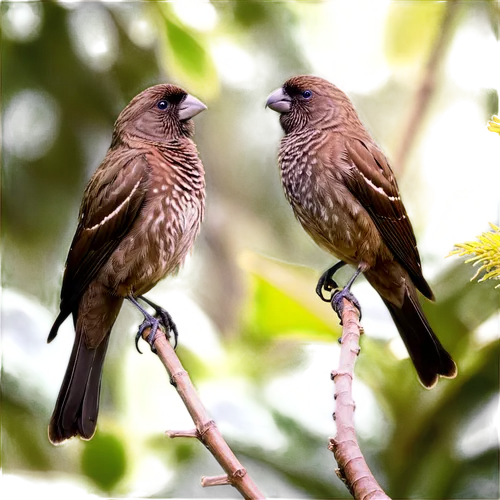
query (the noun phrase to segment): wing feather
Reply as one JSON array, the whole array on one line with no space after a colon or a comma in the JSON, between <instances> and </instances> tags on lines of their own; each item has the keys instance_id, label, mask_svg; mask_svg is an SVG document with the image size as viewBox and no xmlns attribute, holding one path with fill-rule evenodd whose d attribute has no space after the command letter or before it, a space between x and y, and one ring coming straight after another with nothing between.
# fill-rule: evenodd
<instances>
[{"instance_id":1,"label":"wing feather","mask_svg":"<svg viewBox=\"0 0 500 500\"><path fill-rule=\"evenodd\" d=\"M371 217L381 234L384 241L395 256L408 272L417 287L426 297L433 299L433 294L422 273L421 262L413 229L405 208L401 200L396 180L383 153L373 145L357 139L346 141L344 154L344 159L351 167L346 180L347 186L356 199L360 201Z\"/></svg>"},{"instance_id":2,"label":"wing feather","mask_svg":"<svg viewBox=\"0 0 500 500\"><path fill-rule=\"evenodd\" d=\"M80 211L79 224L71 245L66 264L61 293L61 311L70 311L78 301L89 284L96 276L132 225L136 218L144 201L149 175L149 167L144 157L125 155L112 163L106 159L92 178L85 191Z\"/></svg>"}]
</instances>

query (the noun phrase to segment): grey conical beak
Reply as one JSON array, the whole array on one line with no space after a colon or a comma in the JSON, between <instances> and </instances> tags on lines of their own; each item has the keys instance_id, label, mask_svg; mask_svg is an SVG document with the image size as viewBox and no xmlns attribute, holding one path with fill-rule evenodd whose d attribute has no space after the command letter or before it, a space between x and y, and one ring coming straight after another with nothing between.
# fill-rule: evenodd
<instances>
[{"instance_id":1,"label":"grey conical beak","mask_svg":"<svg viewBox=\"0 0 500 500\"><path fill-rule=\"evenodd\" d=\"M182 121L187 120L195 116L201 112L207 109L206 105L192 95L188 94L185 98L181 103L179 109L179 119Z\"/></svg>"},{"instance_id":2,"label":"grey conical beak","mask_svg":"<svg viewBox=\"0 0 500 500\"><path fill-rule=\"evenodd\" d=\"M266 102L266 106L275 111L279 113L287 113L290 111L291 103L291 99L289 95L282 89L284 88L279 88L270 94Z\"/></svg>"}]
</instances>

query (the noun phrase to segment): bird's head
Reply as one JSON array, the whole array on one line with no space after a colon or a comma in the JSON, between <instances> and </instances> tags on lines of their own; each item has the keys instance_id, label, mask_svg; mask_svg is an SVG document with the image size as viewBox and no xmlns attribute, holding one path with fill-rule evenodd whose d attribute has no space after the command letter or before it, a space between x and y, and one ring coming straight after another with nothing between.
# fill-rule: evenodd
<instances>
[{"instance_id":1,"label":"bird's head","mask_svg":"<svg viewBox=\"0 0 500 500\"><path fill-rule=\"evenodd\" d=\"M280 122L285 133L289 133L307 128L327 128L342 124L353 113L357 117L353 107L347 95L337 87L326 80L315 76L296 76L286 81L282 87L272 92L268 98L266 106L281 114Z\"/></svg>"},{"instance_id":2,"label":"bird's head","mask_svg":"<svg viewBox=\"0 0 500 500\"><path fill-rule=\"evenodd\" d=\"M114 138L118 139L124 133L138 138L160 142L183 136L191 137L194 132L194 125L191 118L207 108L203 103L179 87L169 84L161 84L148 88L132 99L120 114L115 124Z\"/></svg>"}]
</instances>

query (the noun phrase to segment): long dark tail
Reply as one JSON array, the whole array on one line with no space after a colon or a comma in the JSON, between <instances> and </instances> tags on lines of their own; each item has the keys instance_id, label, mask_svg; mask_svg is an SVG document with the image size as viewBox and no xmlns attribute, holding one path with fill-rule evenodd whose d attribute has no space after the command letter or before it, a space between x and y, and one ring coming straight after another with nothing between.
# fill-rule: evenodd
<instances>
[{"instance_id":1,"label":"long dark tail","mask_svg":"<svg viewBox=\"0 0 500 500\"><path fill-rule=\"evenodd\" d=\"M103 364L110 336L109 332L98 347L90 349L86 346L84 335L77 333L70 359L50 422L48 433L50 441L54 444L58 444L74 436L80 436L85 440L91 439L95 432L99 407L99 396Z\"/></svg>"},{"instance_id":2,"label":"long dark tail","mask_svg":"<svg viewBox=\"0 0 500 500\"><path fill-rule=\"evenodd\" d=\"M431 328L418 301L416 291L406 288L403 306L399 308L387 300L382 298L388 309L406 346L421 382L426 387L430 389L437 383L439 376L447 378L454 378L457 374L457 366L449 354L443 347Z\"/></svg>"}]
</instances>

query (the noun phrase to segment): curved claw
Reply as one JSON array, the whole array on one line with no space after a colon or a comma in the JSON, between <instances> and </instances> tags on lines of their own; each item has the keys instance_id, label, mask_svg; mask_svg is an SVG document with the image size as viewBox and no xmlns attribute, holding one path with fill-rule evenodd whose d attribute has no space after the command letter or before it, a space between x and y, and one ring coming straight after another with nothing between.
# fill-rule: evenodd
<instances>
[{"instance_id":1,"label":"curved claw","mask_svg":"<svg viewBox=\"0 0 500 500\"><path fill-rule=\"evenodd\" d=\"M173 322L172 324L172 331L174 335L174 350L176 350L178 343L178 334L179 336L176 325Z\"/></svg>"},{"instance_id":2,"label":"curved claw","mask_svg":"<svg viewBox=\"0 0 500 500\"><path fill-rule=\"evenodd\" d=\"M331 302L332 296L330 293L330 297L325 297L323 294L323 290L327 292L331 292L334 290L339 288L337 283L330 277L325 277L325 275L322 275L316 287L316 292L319 297L325 302Z\"/></svg>"},{"instance_id":3,"label":"curved claw","mask_svg":"<svg viewBox=\"0 0 500 500\"><path fill-rule=\"evenodd\" d=\"M136 333L135 342L136 350L141 354L143 354L139 347L139 341L141 337L142 339L142 333L139 328L139 330L137 334Z\"/></svg>"},{"instance_id":4,"label":"curved claw","mask_svg":"<svg viewBox=\"0 0 500 500\"><path fill-rule=\"evenodd\" d=\"M327 292L331 292L339 288L337 283L333 278L334 274L340 269L346 265L346 262L340 261L323 273L319 279L316 288L316 293L323 301L327 302L331 302L332 298L332 293L329 298L323 295L323 290Z\"/></svg>"},{"instance_id":5,"label":"curved claw","mask_svg":"<svg viewBox=\"0 0 500 500\"><path fill-rule=\"evenodd\" d=\"M156 334L160 325L160 321L156 318L148 315L139 327L138 332L135 338L135 343L137 351L142 355L142 351L139 349L138 342L143 336L144 331L148 328L151 330L146 340L149 344L151 348L152 352L156 352L154 345Z\"/></svg>"},{"instance_id":6,"label":"curved claw","mask_svg":"<svg viewBox=\"0 0 500 500\"><path fill-rule=\"evenodd\" d=\"M173 333L174 339L174 350L176 349L178 341L178 331L176 326L169 313L165 310L161 308L158 308L157 313L154 317L157 317L161 323L165 328L167 333L167 337L170 338L169 332Z\"/></svg>"}]
</instances>

